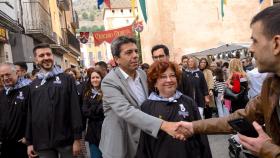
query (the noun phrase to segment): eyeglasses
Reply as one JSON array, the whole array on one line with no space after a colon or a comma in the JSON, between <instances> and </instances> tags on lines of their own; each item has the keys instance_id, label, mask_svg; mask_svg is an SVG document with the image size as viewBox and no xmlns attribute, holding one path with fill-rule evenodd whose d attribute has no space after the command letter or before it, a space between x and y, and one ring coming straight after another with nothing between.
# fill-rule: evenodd
<instances>
[{"instance_id":1,"label":"eyeglasses","mask_svg":"<svg viewBox=\"0 0 280 158\"><path fill-rule=\"evenodd\" d=\"M159 60L164 58L166 56L164 55L161 55L157 56L153 56L152 58L155 60Z\"/></svg>"},{"instance_id":2,"label":"eyeglasses","mask_svg":"<svg viewBox=\"0 0 280 158\"><path fill-rule=\"evenodd\" d=\"M177 79L176 74L171 74L169 75L163 75L159 76L159 79L163 81L169 80L167 79L169 78L171 80Z\"/></svg>"}]
</instances>

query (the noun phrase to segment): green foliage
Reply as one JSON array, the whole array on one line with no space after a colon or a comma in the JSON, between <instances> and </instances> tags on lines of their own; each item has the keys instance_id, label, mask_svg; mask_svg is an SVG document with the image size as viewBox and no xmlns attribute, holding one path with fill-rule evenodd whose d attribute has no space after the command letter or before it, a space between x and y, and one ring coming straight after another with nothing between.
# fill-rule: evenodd
<instances>
[{"instance_id":1,"label":"green foliage","mask_svg":"<svg viewBox=\"0 0 280 158\"><path fill-rule=\"evenodd\" d=\"M104 31L105 29L106 28L102 25L103 26L97 26L87 27L83 26L79 29L77 30L78 34L80 32L89 32Z\"/></svg>"},{"instance_id":2,"label":"green foliage","mask_svg":"<svg viewBox=\"0 0 280 158\"><path fill-rule=\"evenodd\" d=\"M93 26L92 27L91 26L89 30L91 30L89 32L104 31L105 30L104 26Z\"/></svg>"},{"instance_id":3,"label":"green foliage","mask_svg":"<svg viewBox=\"0 0 280 158\"><path fill-rule=\"evenodd\" d=\"M83 26L76 31L78 32L88 32L87 29L88 31L87 27Z\"/></svg>"},{"instance_id":4,"label":"green foliage","mask_svg":"<svg viewBox=\"0 0 280 158\"><path fill-rule=\"evenodd\" d=\"M84 19L88 19L89 18L87 12L83 12L82 17Z\"/></svg>"},{"instance_id":5,"label":"green foliage","mask_svg":"<svg viewBox=\"0 0 280 158\"><path fill-rule=\"evenodd\" d=\"M95 14L92 12L91 11L89 18L90 21L94 21L95 19Z\"/></svg>"}]
</instances>

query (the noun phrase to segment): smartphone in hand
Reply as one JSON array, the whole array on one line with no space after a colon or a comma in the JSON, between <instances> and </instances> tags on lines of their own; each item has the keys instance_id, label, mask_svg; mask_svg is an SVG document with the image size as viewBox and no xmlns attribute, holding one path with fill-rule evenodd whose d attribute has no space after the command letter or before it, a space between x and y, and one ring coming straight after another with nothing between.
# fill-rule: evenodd
<instances>
[{"instance_id":1,"label":"smartphone in hand","mask_svg":"<svg viewBox=\"0 0 280 158\"><path fill-rule=\"evenodd\" d=\"M237 119L228 121L229 125L237 132L243 135L250 137L254 137L254 138L258 137L258 134L254 127L247 119L243 118L241 118Z\"/></svg>"}]
</instances>

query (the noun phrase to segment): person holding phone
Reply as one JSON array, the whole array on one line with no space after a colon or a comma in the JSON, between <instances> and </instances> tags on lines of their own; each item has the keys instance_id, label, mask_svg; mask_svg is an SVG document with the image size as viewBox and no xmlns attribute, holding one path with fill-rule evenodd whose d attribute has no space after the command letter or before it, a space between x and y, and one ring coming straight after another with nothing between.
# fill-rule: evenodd
<instances>
[{"instance_id":1,"label":"person holding phone","mask_svg":"<svg viewBox=\"0 0 280 158\"><path fill-rule=\"evenodd\" d=\"M280 158L280 91L280 19L280 5L275 5L265 9L256 15L254 17L251 22L252 34L251 38L253 42L250 47L249 51L252 52L257 63L260 72L271 72L264 82L262 87L261 94L249 101L245 108L238 110L226 117L220 118L215 118L190 122L181 122L181 126L187 129L185 133L186 137L190 137L194 134L208 134L229 133L233 133L233 128L229 125L228 121L234 120L240 118L246 118L249 122L253 122L252 124L258 134L256 138L238 134L241 144L255 155L261 158ZM265 125L265 130L262 129L261 125Z\"/></svg>"}]
</instances>

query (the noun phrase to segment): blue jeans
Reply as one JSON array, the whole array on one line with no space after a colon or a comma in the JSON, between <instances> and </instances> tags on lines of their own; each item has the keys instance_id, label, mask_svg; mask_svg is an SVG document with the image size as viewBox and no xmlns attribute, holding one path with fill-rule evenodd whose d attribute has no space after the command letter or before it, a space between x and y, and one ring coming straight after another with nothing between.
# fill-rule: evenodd
<instances>
[{"instance_id":1,"label":"blue jeans","mask_svg":"<svg viewBox=\"0 0 280 158\"><path fill-rule=\"evenodd\" d=\"M229 115L229 109L226 108L222 102L221 99L222 94L220 92L216 98L215 96L217 108L218 109L218 113L219 117L224 117Z\"/></svg>"},{"instance_id":2,"label":"blue jeans","mask_svg":"<svg viewBox=\"0 0 280 158\"><path fill-rule=\"evenodd\" d=\"M102 154L99 148L94 144L89 144L90 150L91 158L102 158Z\"/></svg>"}]
</instances>

